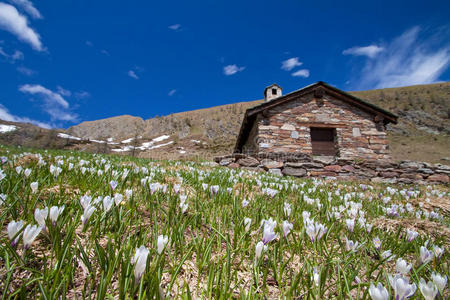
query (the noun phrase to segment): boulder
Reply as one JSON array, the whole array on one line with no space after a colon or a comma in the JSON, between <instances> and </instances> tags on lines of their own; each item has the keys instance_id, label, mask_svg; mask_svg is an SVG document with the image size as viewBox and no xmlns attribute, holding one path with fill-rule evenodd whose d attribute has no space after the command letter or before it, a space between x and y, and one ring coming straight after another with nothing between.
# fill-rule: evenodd
<instances>
[{"instance_id":1,"label":"boulder","mask_svg":"<svg viewBox=\"0 0 450 300\"><path fill-rule=\"evenodd\" d=\"M252 157L245 157L247 158L242 158L237 161L238 164L245 167L255 167L259 165L259 161L256 159Z\"/></svg>"},{"instance_id":2,"label":"boulder","mask_svg":"<svg viewBox=\"0 0 450 300\"><path fill-rule=\"evenodd\" d=\"M432 182L449 183L449 176L448 176L444 174L433 174L435 175L430 175L427 179L427 181Z\"/></svg>"},{"instance_id":3,"label":"boulder","mask_svg":"<svg viewBox=\"0 0 450 300\"><path fill-rule=\"evenodd\" d=\"M269 159L264 159L261 161L261 165L262 165L264 169L268 170L269 169L276 169L274 168L280 169L282 168L284 164L280 161L276 161Z\"/></svg>"},{"instance_id":4,"label":"boulder","mask_svg":"<svg viewBox=\"0 0 450 300\"><path fill-rule=\"evenodd\" d=\"M234 160L234 159L230 157L231 158L224 158L219 161L219 164L222 166L227 166L233 162Z\"/></svg>"},{"instance_id":5,"label":"boulder","mask_svg":"<svg viewBox=\"0 0 450 300\"><path fill-rule=\"evenodd\" d=\"M285 175L291 176L302 177L306 176L306 170L301 168L285 167L284 169L283 167L282 173Z\"/></svg>"}]
</instances>

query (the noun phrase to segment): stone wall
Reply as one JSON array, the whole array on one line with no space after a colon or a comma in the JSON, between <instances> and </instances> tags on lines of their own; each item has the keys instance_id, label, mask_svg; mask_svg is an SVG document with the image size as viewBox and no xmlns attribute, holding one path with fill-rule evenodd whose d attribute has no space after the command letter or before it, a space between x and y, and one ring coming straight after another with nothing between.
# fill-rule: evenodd
<instances>
[{"instance_id":1,"label":"stone wall","mask_svg":"<svg viewBox=\"0 0 450 300\"><path fill-rule=\"evenodd\" d=\"M337 138L336 143L339 157L345 159L361 158L368 159L390 159L385 129L383 125L374 121L374 115L367 113L356 107L326 94L321 99L315 99L312 93L283 104L278 105L260 114L255 122L258 127L256 141L259 153L299 153L312 154L310 127L318 127L335 128ZM251 135L248 139L254 139Z\"/></svg>"},{"instance_id":2,"label":"stone wall","mask_svg":"<svg viewBox=\"0 0 450 300\"><path fill-rule=\"evenodd\" d=\"M450 180L450 166L439 164L431 164L424 162L403 161L398 163L389 161L351 160L339 158L327 157L312 157L302 154L286 154L282 155L274 153L267 153L254 157L241 154L235 154L216 158L215 161L221 165L233 168L244 168L256 171L266 171L280 175L294 176L299 177L316 177L347 180L370 180L374 182L391 183L420 184L439 183L448 184Z\"/></svg>"}]
</instances>

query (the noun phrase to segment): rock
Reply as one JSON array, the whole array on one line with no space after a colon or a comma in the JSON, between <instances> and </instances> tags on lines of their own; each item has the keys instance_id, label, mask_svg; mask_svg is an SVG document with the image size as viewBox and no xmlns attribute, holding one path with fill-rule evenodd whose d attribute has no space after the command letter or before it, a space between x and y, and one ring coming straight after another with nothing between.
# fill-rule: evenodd
<instances>
[{"instance_id":1,"label":"rock","mask_svg":"<svg viewBox=\"0 0 450 300\"><path fill-rule=\"evenodd\" d=\"M238 164L245 167L255 167L259 165L259 161L256 159L252 157L245 157L247 158L242 158L237 161Z\"/></svg>"},{"instance_id":2,"label":"rock","mask_svg":"<svg viewBox=\"0 0 450 300\"><path fill-rule=\"evenodd\" d=\"M287 124L282 124L284 125L280 128L283 130L287 130L291 131L295 130L295 126L285 123Z\"/></svg>"},{"instance_id":3,"label":"rock","mask_svg":"<svg viewBox=\"0 0 450 300\"><path fill-rule=\"evenodd\" d=\"M323 164L330 164L335 163L336 160L334 156L317 156L315 157L314 158L314 162L320 163Z\"/></svg>"},{"instance_id":4,"label":"rock","mask_svg":"<svg viewBox=\"0 0 450 300\"><path fill-rule=\"evenodd\" d=\"M306 170L301 168L285 167L284 169L283 167L282 173L285 175L291 176L302 177L306 176Z\"/></svg>"},{"instance_id":5,"label":"rock","mask_svg":"<svg viewBox=\"0 0 450 300\"><path fill-rule=\"evenodd\" d=\"M335 177L338 175L334 172L328 171L311 171L310 174L310 176L315 177Z\"/></svg>"},{"instance_id":6,"label":"rock","mask_svg":"<svg viewBox=\"0 0 450 300\"><path fill-rule=\"evenodd\" d=\"M378 177L374 177L370 179L372 180L371 181L375 183L387 183L392 184L397 182L397 179L395 178L386 178Z\"/></svg>"},{"instance_id":7,"label":"rock","mask_svg":"<svg viewBox=\"0 0 450 300\"><path fill-rule=\"evenodd\" d=\"M269 169L268 172L275 175L281 176L283 175L281 171L281 169Z\"/></svg>"},{"instance_id":8,"label":"rock","mask_svg":"<svg viewBox=\"0 0 450 300\"><path fill-rule=\"evenodd\" d=\"M219 164L222 166L227 166L231 163L232 163L234 159L232 158L224 158L220 160Z\"/></svg>"},{"instance_id":9,"label":"rock","mask_svg":"<svg viewBox=\"0 0 450 300\"><path fill-rule=\"evenodd\" d=\"M418 169L423 167L423 164L419 162L409 161L404 161L400 163L399 167L403 169Z\"/></svg>"},{"instance_id":10,"label":"rock","mask_svg":"<svg viewBox=\"0 0 450 300\"><path fill-rule=\"evenodd\" d=\"M441 158L441 160L446 161L450 161L450 157L445 157Z\"/></svg>"},{"instance_id":11,"label":"rock","mask_svg":"<svg viewBox=\"0 0 450 300\"><path fill-rule=\"evenodd\" d=\"M399 173L390 171L385 171L387 172L380 172L379 175L384 178L394 178L399 176Z\"/></svg>"},{"instance_id":12,"label":"rock","mask_svg":"<svg viewBox=\"0 0 450 300\"><path fill-rule=\"evenodd\" d=\"M428 168L419 168L418 171L419 172L426 174L434 174L434 171Z\"/></svg>"},{"instance_id":13,"label":"rock","mask_svg":"<svg viewBox=\"0 0 450 300\"><path fill-rule=\"evenodd\" d=\"M256 172L262 172L265 170L259 167L242 167L242 169L243 169Z\"/></svg>"},{"instance_id":14,"label":"rock","mask_svg":"<svg viewBox=\"0 0 450 300\"><path fill-rule=\"evenodd\" d=\"M324 170L328 171L339 172L341 171L342 167L338 165L327 165L329 166L325 166L324 169Z\"/></svg>"},{"instance_id":15,"label":"rock","mask_svg":"<svg viewBox=\"0 0 450 300\"><path fill-rule=\"evenodd\" d=\"M349 165L345 165L341 168L341 172L354 172L356 170L353 166Z\"/></svg>"},{"instance_id":16,"label":"rock","mask_svg":"<svg viewBox=\"0 0 450 300\"><path fill-rule=\"evenodd\" d=\"M274 168L280 169L282 168L284 164L280 161L276 161L268 159L265 159L261 161L261 165L262 165L264 169L268 170L269 169L276 169Z\"/></svg>"},{"instance_id":17,"label":"rock","mask_svg":"<svg viewBox=\"0 0 450 300\"><path fill-rule=\"evenodd\" d=\"M449 176L442 174L433 174L435 175L430 175L427 179L427 181L432 182L448 183L450 180L449 181Z\"/></svg>"},{"instance_id":18,"label":"rock","mask_svg":"<svg viewBox=\"0 0 450 300\"><path fill-rule=\"evenodd\" d=\"M239 168L241 166L239 164L232 162L234 163L231 163L227 166L234 169L236 168Z\"/></svg>"},{"instance_id":19,"label":"rock","mask_svg":"<svg viewBox=\"0 0 450 300\"><path fill-rule=\"evenodd\" d=\"M315 168L319 169L324 167L324 165L320 163L306 162L288 162L284 164L286 167L299 168Z\"/></svg>"},{"instance_id":20,"label":"rock","mask_svg":"<svg viewBox=\"0 0 450 300\"><path fill-rule=\"evenodd\" d=\"M450 166L441 164L435 164L434 166L439 170L445 170L450 171Z\"/></svg>"},{"instance_id":21,"label":"rock","mask_svg":"<svg viewBox=\"0 0 450 300\"><path fill-rule=\"evenodd\" d=\"M419 180L423 179L423 178L420 174L414 173L405 173L400 175L400 178L404 179Z\"/></svg>"}]
</instances>

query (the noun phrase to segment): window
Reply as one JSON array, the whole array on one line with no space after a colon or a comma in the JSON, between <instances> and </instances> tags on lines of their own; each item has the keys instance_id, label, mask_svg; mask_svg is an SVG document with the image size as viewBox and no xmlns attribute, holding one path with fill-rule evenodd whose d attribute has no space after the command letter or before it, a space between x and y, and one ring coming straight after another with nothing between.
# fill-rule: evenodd
<instances>
[{"instance_id":1,"label":"window","mask_svg":"<svg viewBox=\"0 0 450 300\"><path fill-rule=\"evenodd\" d=\"M273 88L272 89L272 95L277 95L277 89Z\"/></svg>"},{"instance_id":2,"label":"window","mask_svg":"<svg viewBox=\"0 0 450 300\"><path fill-rule=\"evenodd\" d=\"M312 154L320 156L336 156L336 132L335 128L310 128L311 139L312 149Z\"/></svg>"}]
</instances>

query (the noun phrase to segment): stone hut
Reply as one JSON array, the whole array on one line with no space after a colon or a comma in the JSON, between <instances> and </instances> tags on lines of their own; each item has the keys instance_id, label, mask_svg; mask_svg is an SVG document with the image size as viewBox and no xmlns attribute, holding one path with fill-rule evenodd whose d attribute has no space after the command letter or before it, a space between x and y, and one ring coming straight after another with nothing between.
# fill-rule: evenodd
<instances>
[{"instance_id":1,"label":"stone hut","mask_svg":"<svg viewBox=\"0 0 450 300\"><path fill-rule=\"evenodd\" d=\"M340 90L321 81L282 96L282 88L275 84L267 87L264 92L265 102L246 111L235 147L234 153L242 153L260 157L266 154L322 156L329 156L342 159L386 160L390 159L388 143L386 136L386 124L391 123L397 124L397 116L392 113Z\"/></svg>"}]
</instances>

